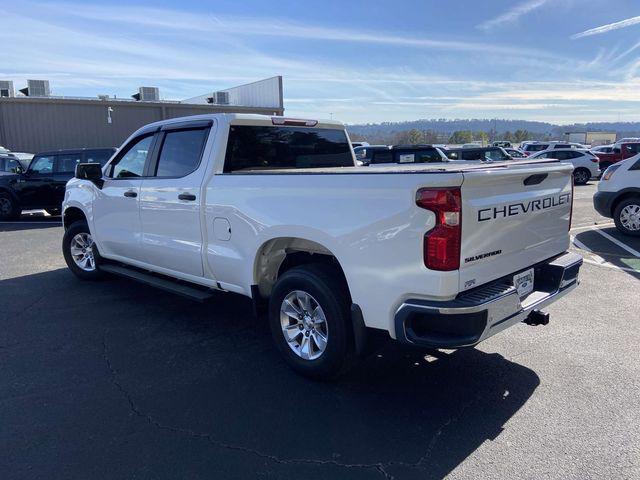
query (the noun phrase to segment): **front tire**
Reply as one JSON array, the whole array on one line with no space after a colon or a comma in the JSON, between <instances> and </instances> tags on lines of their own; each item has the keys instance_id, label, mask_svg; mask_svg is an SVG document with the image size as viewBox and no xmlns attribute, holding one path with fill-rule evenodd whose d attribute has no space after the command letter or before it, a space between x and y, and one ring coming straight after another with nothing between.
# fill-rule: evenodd
<instances>
[{"instance_id":1,"label":"front tire","mask_svg":"<svg viewBox=\"0 0 640 480\"><path fill-rule=\"evenodd\" d=\"M18 204L12 196L5 192L0 192L0 220L7 221L19 219L21 212L20 206Z\"/></svg>"},{"instance_id":2,"label":"front tire","mask_svg":"<svg viewBox=\"0 0 640 480\"><path fill-rule=\"evenodd\" d=\"M576 185L583 185L587 184L591 177L591 173L588 169L584 168L578 168L574 170L574 181Z\"/></svg>"},{"instance_id":3,"label":"front tire","mask_svg":"<svg viewBox=\"0 0 640 480\"><path fill-rule=\"evenodd\" d=\"M307 377L325 380L334 378L349 366L352 358L352 332L350 327L349 296L343 277L335 268L321 264L310 264L291 269L280 276L273 289L269 303L269 322L272 335L278 349L285 361L297 372Z\"/></svg>"},{"instance_id":4,"label":"front tire","mask_svg":"<svg viewBox=\"0 0 640 480\"><path fill-rule=\"evenodd\" d=\"M614 211L614 221L617 228L622 234L633 236L640 236L640 197L632 197L621 202L617 205Z\"/></svg>"},{"instance_id":5,"label":"front tire","mask_svg":"<svg viewBox=\"0 0 640 480\"><path fill-rule=\"evenodd\" d=\"M100 256L91 236L87 223L84 221L77 221L70 226L64 234L62 244L63 255L68 267L74 275L83 280L96 280L102 277L102 273L99 269Z\"/></svg>"}]
</instances>

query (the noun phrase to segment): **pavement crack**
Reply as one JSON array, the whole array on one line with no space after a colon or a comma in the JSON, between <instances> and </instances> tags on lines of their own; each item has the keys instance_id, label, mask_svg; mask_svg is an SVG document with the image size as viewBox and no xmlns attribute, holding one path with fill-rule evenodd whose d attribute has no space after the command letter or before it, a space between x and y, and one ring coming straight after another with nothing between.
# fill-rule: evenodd
<instances>
[{"instance_id":1,"label":"pavement crack","mask_svg":"<svg viewBox=\"0 0 640 480\"><path fill-rule=\"evenodd\" d=\"M151 416L142 412L135 403L131 395L118 380L117 371L110 360L105 332L102 343L103 350L102 355L113 384L125 398L132 413L154 427L160 430L183 434L195 438L202 439L219 448L246 453L278 464L287 465L303 464L312 465L328 465L351 469L371 469L379 473L387 480L394 480L393 476L387 472L384 468L396 462L382 463L345 463L334 460L323 460L299 458L284 458L269 454L252 448L220 441L214 438L211 434L199 432L189 429L164 424L158 421Z\"/></svg>"}]
</instances>

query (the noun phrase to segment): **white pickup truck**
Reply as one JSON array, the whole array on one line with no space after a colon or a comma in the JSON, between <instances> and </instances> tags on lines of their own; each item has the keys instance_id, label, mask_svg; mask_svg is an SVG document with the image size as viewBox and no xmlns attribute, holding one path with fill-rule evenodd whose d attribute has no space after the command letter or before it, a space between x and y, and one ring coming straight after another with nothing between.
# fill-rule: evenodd
<instances>
[{"instance_id":1,"label":"white pickup truck","mask_svg":"<svg viewBox=\"0 0 640 480\"><path fill-rule=\"evenodd\" d=\"M540 310L577 286L582 257L567 252L572 209L572 167L553 160L511 162L488 164L450 162L388 167L358 167L342 123L235 114L215 114L162 121L141 128L130 137L103 168L96 164L78 164L75 177L67 184L63 210L64 230L63 253L70 270L82 279L95 279L106 272L120 274L203 301L215 290L235 292L252 298L256 309L266 308L274 341L286 361L299 372L318 379L334 376L366 349L371 339L382 336L425 349L470 347L515 323L546 324L549 317Z\"/></svg>"}]
</instances>

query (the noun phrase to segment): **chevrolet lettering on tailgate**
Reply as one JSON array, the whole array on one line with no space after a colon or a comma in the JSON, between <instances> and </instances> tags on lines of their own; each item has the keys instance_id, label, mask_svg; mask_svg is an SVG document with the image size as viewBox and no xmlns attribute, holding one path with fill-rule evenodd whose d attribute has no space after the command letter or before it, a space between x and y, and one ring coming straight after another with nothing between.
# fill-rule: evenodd
<instances>
[{"instance_id":1,"label":"chevrolet lettering on tailgate","mask_svg":"<svg viewBox=\"0 0 640 480\"><path fill-rule=\"evenodd\" d=\"M498 219L499 218L505 218L528 213L530 212L546 210L552 208L571 202L571 193L564 193L557 196L551 196L540 199L532 200L528 202L522 202L496 207L486 208L478 210L477 217L479 222Z\"/></svg>"}]
</instances>

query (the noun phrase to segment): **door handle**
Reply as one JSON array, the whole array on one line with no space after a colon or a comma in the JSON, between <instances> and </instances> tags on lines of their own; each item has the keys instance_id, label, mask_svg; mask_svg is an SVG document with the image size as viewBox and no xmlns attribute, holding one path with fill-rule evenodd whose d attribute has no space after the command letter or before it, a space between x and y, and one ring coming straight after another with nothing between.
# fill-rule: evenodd
<instances>
[{"instance_id":1,"label":"door handle","mask_svg":"<svg viewBox=\"0 0 640 480\"><path fill-rule=\"evenodd\" d=\"M196 200L196 196L192 194L184 193L178 195L178 199L181 200L194 201Z\"/></svg>"},{"instance_id":2,"label":"door handle","mask_svg":"<svg viewBox=\"0 0 640 480\"><path fill-rule=\"evenodd\" d=\"M126 191L125 193L124 191L124 196L127 197L133 198L137 197L137 192L133 191Z\"/></svg>"}]
</instances>

